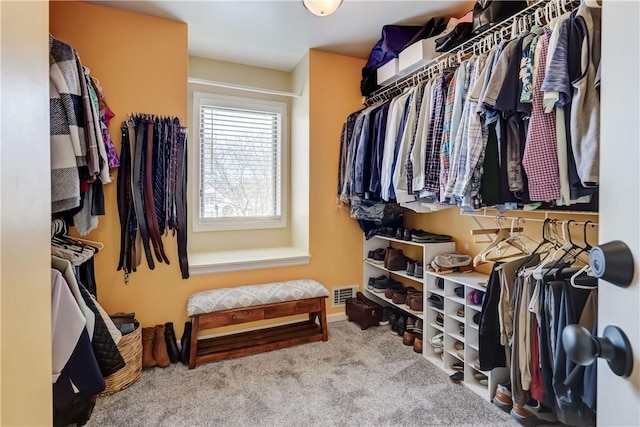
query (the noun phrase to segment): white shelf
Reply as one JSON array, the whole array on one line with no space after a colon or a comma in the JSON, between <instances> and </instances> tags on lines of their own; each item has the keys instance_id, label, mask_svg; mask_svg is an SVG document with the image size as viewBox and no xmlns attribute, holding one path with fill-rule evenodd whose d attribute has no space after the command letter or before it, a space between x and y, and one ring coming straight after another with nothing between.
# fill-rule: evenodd
<instances>
[{"instance_id":1,"label":"white shelf","mask_svg":"<svg viewBox=\"0 0 640 427\"><path fill-rule=\"evenodd\" d=\"M381 264L377 264L367 259L363 263L370 265L379 269L387 272L391 274L397 275L413 281L415 281L421 284L423 283L423 282L422 278L420 278L406 274L406 272L402 270L393 271L386 268Z\"/></svg>"},{"instance_id":2,"label":"white shelf","mask_svg":"<svg viewBox=\"0 0 640 427\"><path fill-rule=\"evenodd\" d=\"M473 350L479 351L479 349L478 345L475 345L470 343L466 343L469 347L475 349Z\"/></svg>"},{"instance_id":3,"label":"white shelf","mask_svg":"<svg viewBox=\"0 0 640 427\"><path fill-rule=\"evenodd\" d=\"M424 321L424 312L419 312L412 310L405 305L398 304L394 303L391 299L387 298L384 293L375 293L370 290L365 288L365 295L369 297L372 296L386 302L387 304L395 307L407 313Z\"/></svg>"},{"instance_id":4,"label":"white shelf","mask_svg":"<svg viewBox=\"0 0 640 427\"><path fill-rule=\"evenodd\" d=\"M447 332L447 336L448 335L456 339L461 342L465 343L465 339L462 335L456 334L458 333Z\"/></svg>"},{"instance_id":5,"label":"white shelf","mask_svg":"<svg viewBox=\"0 0 640 427\"><path fill-rule=\"evenodd\" d=\"M488 386L484 386L480 384L473 377L466 381L465 380L464 385L471 390L482 397L483 399L488 400L489 398L489 391Z\"/></svg>"},{"instance_id":6,"label":"white shelf","mask_svg":"<svg viewBox=\"0 0 640 427\"><path fill-rule=\"evenodd\" d=\"M444 290L438 288L436 289L429 289L428 292L438 295L444 298L445 297L445 293Z\"/></svg>"},{"instance_id":7,"label":"white shelf","mask_svg":"<svg viewBox=\"0 0 640 427\"><path fill-rule=\"evenodd\" d=\"M444 310L434 307L430 305L427 307L432 310L438 313L440 313L444 315Z\"/></svg>"},{"instance_id":8,"label":"white shelf","mask_svg":"<svg viewBox=\"0 0 640 427\"><path fill-rule=\"evenodd\" d=\"M482 310L482 306L480 305L476 305L468 303L466 306L467 307L473 309L474 311L481 312Z\"/></svg>"},{"instance_id":9,"label":"white shelf","mask_svg":"<svg viewBox=\"0 0 640 427\"><path fill-rule=\"evenodd\" d=\"M460 317L454 314L452 315L446 315L449 317L461 323L465 323L465 319L464 317Z\"/></svg>"},{"instance_id":10,"label":"white shelf","mask_svg":"<svg viewBox=\"0 0 640 427\"><path fill-rule=\"evenodd\" d=\"M477 290L486 291L486 286L489 276L478 272L462 273L440 274L435 272L429 271L425 271L425 274L437 277L440 277L446 280L462 285L470 287Z\"/></svg>"},{"instance_id":11,"label":"white shelf","mask_svg":"<svg viewBox=\"0 0 640 427\"><path fill-rule=\"evenodd\" d=\"M433 355L426 355L425 358L430 362L441 369L444 370L444 363L442 359L439 354L435 354Z\"/></svg>"},{"instance_id":12,"label":"white shelf","mask_svg":"<svg viewBox=\"0 0 640 427\"><path fill-rule=\"evenodd\" d=\"M427 245L434 245L446 243L450 243L452 242L448 242L426 243L421 243L399 239L392 237L383 236L379 235L376 235L373 237L388 241L393 242L421 247L425 247Z\"/></svg>"},{"instance_id":13,"label":"white shelf","mask_svg":"<svg viewBox=\"0 0 640 427\"><path fill-rule=\"evenodd\" d=\"M473 365L473 361L466 364L468 365L474 370L488 376L491 372L489 371L483 371L479 369L478 369Z\"/></svg>"},{"instance_id":14,"label":"white shelf","mask_svg":"<svg viewBox=\"0 0 640 427\"><path fill-rule=\"evenodd\" d=\"M429 323L430 326L442 332L444 332L444 327L439 325L435 323Z\"/></svg>"},{"instance_id":15,"label":"white shelf","mask_svg":"<svg viewBox=\"0 0 640 427\"><path fill-rule=\"evenodd\" d=\"M474 323L473 324L473 320L471 323L467 323L468 326L475 330L478 330L479 332L479 326Z\"/></svg>"},{"instance_id":16,"label":"white shelf","mask_svg":"<svg viewBox=\"0 0 640 427\"><path fill-rule=\"evenodd\" d=\"M462 362L464 362L464 360L458 356L455 350L447 350L448 355L449 354L458 360Z\"/></svg>"},{"instance_id":17,"label":"white shelf","mask_svg":"<svg viewBox=\"0 0 640 427\"><path fill-rule=\"evenodd\" d=\"M465 300L466 299L455 296L447 296L446 298L457 303L461 305L465 305Z\"/></svg>"}]
</instances>

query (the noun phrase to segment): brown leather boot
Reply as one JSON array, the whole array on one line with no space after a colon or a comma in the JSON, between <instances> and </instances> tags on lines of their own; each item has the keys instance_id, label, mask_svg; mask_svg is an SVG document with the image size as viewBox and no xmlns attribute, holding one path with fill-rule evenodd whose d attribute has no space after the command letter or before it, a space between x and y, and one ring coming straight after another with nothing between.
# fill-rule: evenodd
<instances>
[{"instance_id":1,"label":"brown leather boot","mask_svg":"<svg viewBox=\"0 0 640 427\"><path fill-rule=\"evenodd\" d=\"M423 350L423 345L422 337L420 336L416 336L413 345L413 350L414 352L422 354Z\"/></svg>"},{"instance_id":2,"label":"brown leather boot","mask_svg":"<svg viewBox=\"0 0 640 427\"><path fill-rule=\"evenodd\" d=\"M156 362L158 367L165 368L169 366L171 362L170 361L167 350L165 338L165 325L155 325L155 336L153 342L153 357Z\"/></svg>"},{"instance_id":3,"label":"brown leather boot","mask_svg":"<svg viewBox=\"0 0 640 427\"><path fill-rule=\"evenodd\" d=\"M153 327L147 327L142 330L143 353L142 358L142 367L145 368L156 367L157 363L153 356L154 338L155 333Z\"/></svg>"}]
</instances>

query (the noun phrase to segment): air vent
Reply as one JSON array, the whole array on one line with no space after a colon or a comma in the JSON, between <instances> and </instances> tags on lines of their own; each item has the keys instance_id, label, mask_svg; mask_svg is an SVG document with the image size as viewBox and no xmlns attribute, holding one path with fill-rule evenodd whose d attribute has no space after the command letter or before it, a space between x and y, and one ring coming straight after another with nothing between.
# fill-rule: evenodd
<instances>
[{"instance_id":1,"label":"air vent","mask_svg":"<svg viewBox=\"0 0 640 427\"><path fill-rule=\"evenodd\" d=\"M350 287L346 287L334 289L333 294L333 307L344 306L346 299L350 298L355 297L356 293L360 288L357 286L352 286Z\"/></svg>"}]
</instances>

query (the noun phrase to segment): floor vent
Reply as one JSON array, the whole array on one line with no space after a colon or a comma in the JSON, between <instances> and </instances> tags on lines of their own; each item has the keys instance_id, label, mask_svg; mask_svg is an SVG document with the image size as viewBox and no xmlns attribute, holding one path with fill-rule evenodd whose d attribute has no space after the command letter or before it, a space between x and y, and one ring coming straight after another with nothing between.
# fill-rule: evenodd
<instances>
[{"instance_id":1,"label":"floor vent","mask_svg":"<svg viewBox=\"0 0 640 427\"><path fill-rule=\"evenodd\" d=\"M333 307L344 306L346 299L350 298L355 296L359 289L359 286L349 286L351 287L346 287L334 289L333 294Z\"/></svg>"}]
</instances>

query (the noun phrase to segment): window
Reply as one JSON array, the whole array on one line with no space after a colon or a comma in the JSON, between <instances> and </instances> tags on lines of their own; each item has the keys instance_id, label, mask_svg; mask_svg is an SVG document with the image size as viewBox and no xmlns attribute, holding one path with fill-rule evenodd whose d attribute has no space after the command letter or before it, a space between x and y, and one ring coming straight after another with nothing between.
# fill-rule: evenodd
<instances>
[{"instance_id":1,"label":"window","mask_svg":"<svg viewBox=\"0 0 640 427\"><path fill-rule=\"evenodd\" d=\"M194 114L199 140L198 166L199 170L198 190L198 217L194 224L194 231L253 229L286 227L286 205L284 199L286 193L284 165L286 104L278 102L194 92Z\"/></svg>"}]
</instances>

